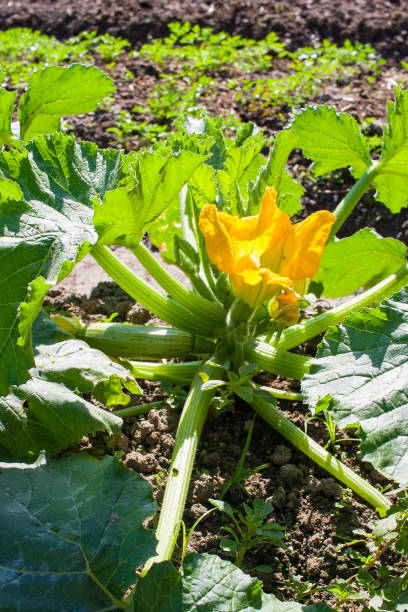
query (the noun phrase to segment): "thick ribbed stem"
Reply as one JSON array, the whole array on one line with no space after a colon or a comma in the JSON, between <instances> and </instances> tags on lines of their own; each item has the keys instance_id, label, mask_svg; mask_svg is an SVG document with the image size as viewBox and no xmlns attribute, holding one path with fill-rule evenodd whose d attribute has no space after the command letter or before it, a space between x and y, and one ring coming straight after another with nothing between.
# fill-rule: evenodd
<instances>
[{"instance_id":1,"label":"thick ribbed stem","mask_svg":"<svg viewBox=\"0 0 408 612\"><path fill-rule=\"evenodd\" d=\"M170 298L163 296L153 289L145 282L136 275L111 252L109 248L101 245L97 245L92 248L91 253L94 258L101 266L117 283L121 287L132 297L163 320L180 329L184 329L195 335L207 336L212 337L217 336L217 329L212 320L208 320L204 316L198 317L182 306Z\"/></svg>"},{"instance_id":2,"label":"thick ribbed stem","mask_svg":"<svg viewBox=\"0 0 408 612\"><path fill-rule=\"evenodd\" d=\"M259 340L250 340L244 346L244 354L247 361L258 364L263 369L274 374L280 375L287 378L301 380L305 374L309 371L311 358L300 356L274 347Z\"/></svg>"},{"instance_id":3,"label":"thick ribbed stem","mask_svg":"<svg viewBox=\"0 0 408 612\"><path fill-rule=\"evenodd\" d=\"M370 186L372 181L378 172L378 166L373 164L354 185L344 198L338 205L334 211L336 218L336 220L332 228L330 236L332 237L336 234L355 208L364 194Z\"/></svg>"},{"instance_id":4,"label":"thick ribbed stem","mask_svg":"<svg viewBox=\"0 0 408 612\"><path fill-rule=\"evenodd\" d=\"M279 349L284 349L288 350L324 332L329 327L339 323L349 314L354 311L358 311L365 307L378 302L397 291L408 281L408 266L405 266L398 271L366 291L314 318L299 324L291 326L283 331L280 337L278 344Z\"/></svg>"},{"instance_id":5,"label":"thick ribbed stem","mask_svg":"<svg viewBox=\"0 0 408 612\"><path fill-rule=\"evenodd\" d=\"M202 362L198 361L168 364L139 361L128 361L124 363L129 369L135 378L141 378L152 381L168 382L173 384L188 385L190 384L198 368Z\"/></svg>"},{"instance_id":6,"label":"thick ribbed stem","mask_svg":"<svg viewBox=\"0 0 408 612\"><path fill-rule=\"evenodd\" d=\"M128 406L126 408L122 408L114 411L115 416L119 416L123 418L142 415L148 413L151 409L159 407L163 405L164 400L162 401L158 401L136 405Z\"/></svg>"},{"instance_id":7,"label":"thick ribbed stem","mask_svg":"<svg viewBox=\"0 0 408 612\"><path fill-rule=\"evenodd\" d=\"M76 333L77 337L84 340L91 346L103 351L112 356L139 359L165 359L175 357L184 357L190 354L204 355L214 352L214 343L204 338L196 337L185 331L162 326L147 326L116 323L95 323L79 328Z\"/></svg>"},{"instance_id":8,"label":"thick ribbed stem","mask_svg":"<svg viewBox=\"0 0 408 612\"><path fill-rule=\"evenodd\" d=\"M208 410L215 390L201 391L203 382L199 374L204 371L210 378L219 378L222 373L221 369L211 364L209 359L199 370L193 380L180 420L165 490L165 492L156 534L158 542L157 549L157 556L149 560L146 566L145 571L154 563L170 559L173 553L184 509L198 443Z\"/></svg>"},{"instance_id":9,"label":"thick ribbed stem","mask_svg":"<svg viewBox=\"0 0 408 612\"><path fill-rule=\"evenodd\" d=\"M264 391L270 394L274 397L278 399L293 401L298 401L302 402L304 398L302 393L286 391L282 389L275 387L271 387L259 385L261 386L258 386L261 391Z\"/></svg>"},{"instance_id":10,"label":"thick ribbed stem","mask_svg":"<svg viewBox=\"0 0 408 612\"><path fill-rule=\"evenodd\" d=\"M204 316L213 320L215 325L222 325L225 320L226 313L222 308L199 295L188 290L171 276L167 271L157 260L144 245L140 244L131 250L140 262L157 282L170 296L192 312L200 316Z\"/></svg>"},{"instance_id":11,"label":"thick ribbed stem","mask_svg":"<svg viewBox=\"0 0 408 612\"><path fill-rule=\"evenodd\" d=\"M387 498L383 495L374 487L329 453L317 443L290 421L271 403L266 400L257 390L257 385L254 384L254 398L251 404L255 411L270 425L279 433L288 440L298 449L320 466L368 502L375 508L389 508L391 505Z\"/></svg>"}]
</instances>

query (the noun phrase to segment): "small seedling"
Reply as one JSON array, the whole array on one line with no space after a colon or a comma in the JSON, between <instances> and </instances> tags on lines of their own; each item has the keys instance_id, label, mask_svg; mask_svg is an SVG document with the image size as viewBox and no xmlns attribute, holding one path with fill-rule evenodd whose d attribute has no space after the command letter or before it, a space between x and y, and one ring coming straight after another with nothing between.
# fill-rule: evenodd
<instances>
[{"instance_id":1,"label":"small seedling","mask_svg":"<svg viewBox=\"0 0 408 612\"><path fill-rule=\"evenodd\" d=\"M260 465L253 468L244 468L244 462L248 452L252 435L256 416L252 420L241 455L233 474L229 480L224 484L219 497L222 500L230 488L233 487L240 490L244 490L243 481L263 469L269 466L269 464Z\"/></svg>"},{"instance_id":2,"label":"small seedling","mask_svg":"<svg viewBox=\"0 0 408 612\"><path fill-rule=\"evenodd\" d=\"M273 512L274 508L270 503L260 499L254 499L251 506L243 503L243 512L234 510L228 503L221 500L210 500L210 502L220 510L229 516L236 527L225 526L221 529L229 533L232 539L225 539L220 542L220 546L225 553L234 559L234 563L239 567L241 567L245 555L249 550L267 545L271 545L282 548L285 547L283 540L285 536L285 528L275 523L271 523L267 522L267 517Z\"/></svg>"}]
</instances>

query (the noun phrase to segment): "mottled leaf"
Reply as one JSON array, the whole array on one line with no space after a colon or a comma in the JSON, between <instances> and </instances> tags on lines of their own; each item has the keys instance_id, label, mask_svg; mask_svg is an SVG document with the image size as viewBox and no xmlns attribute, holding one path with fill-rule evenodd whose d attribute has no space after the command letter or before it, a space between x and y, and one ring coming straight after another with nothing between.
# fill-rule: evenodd
<instances>
[{"instance_id":1,"label":"mottled leaf","mask_svg":"<svg viewBox=\"0 0 408 612\"><path fill-rule=\"evenodd\" d=\"M30 328L41 306L43 297L48 287L66 275L75 263L98 238L92 223L92 200L98 198L102 200L106 191L115 187L120 179L120 153L113 151L100 151L92 143L75 143L75 139L58 133L48 137L41 137L30 143L25 152L13 151L0 153L0 195L0 256L2 264L0 268L0 285L3 289L0 307L1 322L0 337L0 394L7 394L9 384L19 384L28 378L26 369L32 365L30 354Z\"/></svg>"},{"instance_id":2,"label":"mottled leaf","mask_svg":"<svg viewBox=\"0 0 408 612\"><path fill-rule=\"evenodd\" d=\"M30 284L44 269L53 241L52 237L41 237L38 241L21 240L14 238L6 238L0 239L0 395L6 395L10 385L18 385L29 378L28 370L33 364L32 355L26 349L25 343L18 342L21 334L20 328L22 321L19 311L20 304L29 301ZM25 314L30 318L36 314L38 305L34 304L31 313L28 305Z\"/></svg>"},{"instance_id":3,"label":"mottled leaf","mask_svg":"<svg viewBox=\"0 0 408 612\"><path fill-rule=\"evenodd\" d=\"M2 208L0 203L0 236L13 236L33 240L41 240L45 237L54 238L49 257L49 267L46 280L53 282L70 271L76 260L85 253L84 244L92 245L98 240L92 222L94 198L103 201L106 191L116 188L120 177L120 152L112 150L99 150L95 144L83 142L76 143L74 138L61 134L54 134L46 137L39 137L29 144L24 152L13 151L0 153L0 172L5 178L14 180L23 193L24 201L15 201Z\"/></svg>"},{"instance_id":4,"label":"mottled leaf","mask_svg":"<svg viewBox=\"0 0 408 612\"><path fill-rule=\"evenodd\" d=\"M303 393L313 409L321 398L330 395L333 400L330 411L335 422L341 427L356 423L360 428L362 459L370 462L378 469L404 486L408 483L408 290L405 288L386 301L379 308L367 309L360 313L348 316L342 325L332 327L328 330L311 367L310 374L305 376L302 382Z\"/></svg>"},{"instance_id":5,"label":"mottled leaf","mask_svg":"<svg viewBox=\"0 0 408 612\"><path fill-rule=\"evenodd\" d=\"M97 399L108 406L121 404L126 405L130 400L130 396L123 393L122 385L134 394L140 394L140 388L128 370L119 364L112 361L109 357L99 350L91 348L87 343L76 339L71 339L51 345L40 345L36 347L35 368L31 376L51 382L61 383L73 391L77 390L83 393L92 391Z\"/></svg>"},{"instance_id":6,"label":"mottled leaf","mask_svg":"<svg viewBox=\"0 0 408 612\"><path fill-rule=\"evenodd\" d=\"M154 553L156 544L153 531L143 529L143 522L156 511L149 484L137 474L125 468L114 458L106 456L100 461L83 453L58 461L51 461L46 465L22 465L8 467L3 462L0 477L0 492L3 510L0 514L0 608L9 612L35 612L39 610L73 612L94 612L129 608L120 600L135 581L135 569L142 564Z\"/></svg>"},{"instance_id":7,"label":"mottled leaf","mask_svg":"<svg viewBox=\"0 0 408 612\"><path fill-rule=\"evenodd\" d=\"M87 434L106 430L110 433L120 430L122 419L82 398L64 385L39 379L35 377L18 387L12 388L10 394L4 397L0 397L0 447L7 452L9 456L24 457L46 449L52 456L79 441L82 436Z\"/></svg>"},{"instance_id":8,"label":"mottled leaf","mask_svg":"<svg viewBox=\"0 0 408 612\"><path fill-rule=\"evenodd\" d=\"M293 602L283 603L273 596L262 593L260 581L246 574L239 568L215 555L203 554L191 554L184 559L183 574L177 572L170 562L153 565L147 575L138 581L134 596L134 612L144 612L150 609L156 612L232 612L290 612L327 612L332 610L323 604L308 606Z\"/></svg>"}]
</instances>

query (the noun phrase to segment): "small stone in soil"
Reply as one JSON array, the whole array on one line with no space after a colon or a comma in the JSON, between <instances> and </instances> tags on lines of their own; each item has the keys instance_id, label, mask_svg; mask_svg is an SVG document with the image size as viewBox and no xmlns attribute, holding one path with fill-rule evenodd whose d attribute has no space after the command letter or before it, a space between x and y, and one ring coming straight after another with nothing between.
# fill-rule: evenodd
<instances>
[{"instance_id":1,"label":"small stone in soil","mask_svg":"<svg viewBox=\"0 0 408 612\"><path fill-rule=\"evenodd\" d=\"M174 438L169 434L163 434L161 437L160 442L162 447L167 450L172 450L174 446Z\"/></svg>"},{"instance_id":2,"label":"small stone in soil","mask_svg":"<svg viewBox=\"0 0 408 612\"><path fill-rule=\"evenodd\" d=\"M150 422L146 420L144 420L136 423L135 423L132 434L133 433L134 434L138 431L139 431L142 439L147 437L153 433L154 429L154 425Z\"/></svg>"},{"instance_id":3,"label":"small stone in soil","mask_svg":"<svg viewBox=\"0 0 408 612\"><path fill-rule=\"evenodd\" d=\"M335 479L331 478L327 478L322 480L321 480L320 484L317 489L317 492L321 493L330 499L334 499L340 497L343 493L343 488Z\"/></svg>"},{"instance_id":4,"label":"small stone in soil","mask_svg":"<svg viewBox=\"0 0 408 612\"><path fill-rule=\"evenodd\" d=\"M151 435L149 435L147 439L147 443L152 446L157 444L160 439L160 433L156 431L153 431Z\"/></svg>"},{"instance_id":5,"label":"small stone in soil","mask_svg":"<svg viewBox=\"0 0 408 612\"><path fill-rule=\"evenodd\" d=\"M210 497L214 497L214 489L212 477L203 473L200 478L194 481L193 485L192 500L196 502L206 503Z\"/></svg>"},{"instance_id":6,"label":"small stone in soil","mask_svg":"<svg viewBox=\"0 0 408 612\"><path fill-rule=\"evenodd\" d=\"M319 575L320 571L320 563L318 559L314 557L309 557L306 562L306 569L307 571L310 575L312 577Z\"/></svg>"},{"instance_id":7,"label":"small stone in soil","mask_svg":"<svg viewBox=\"0 0 408 612\"><path fill-rule=\"evenodd\" d=\"M135 470L140 473L147 474L151 473L155 470L156 466L156 460L153 454L149 453L147 454L143 454L137 451L133 451L125 458L124 464L128 467Z\"/></svg>"},{"instance_id":8,"label":"small stone in soil","mask_svg":"<svg viewBox=\"0 0 408 612\"><path fill-rule=\"evenodd\" d=\"M275 449L273 454L271 458L272 462L276 465L281 465L288 464L291 458L291 449L283 445L278 445Z\"/></svg>"},{"instance_id":9,"label":"small stone in soil","mask_svg":"<svg viewBox=\"0 0 408 612\"><path fill-rule=\"evenodd\" d=\"M168 431L168 421L167 414L166 410L162 409L152 409L147 416L147 420L154 425L155 429L159 431Z\"/></svg>"},{"instance_id":10,"label":"small stone in soil","mask_svg":"<svg viewBox=\"0 0 408 612\"><path fill-rule=\"evenodd\" d=\"M303 473L301 469L296 466L292 464L281 465L280 472L280 477L283 482L289 484L301 483L303 477Z\"/></svg>"},{"instance_id":11,"label":"small stone in soil","mask_svg":"<svg viewBox=\"0 0 408 612\"><path fill-rule=\"evenodd\" d=\"M286 493L285 489L281 486L279 486L276 490L267 500L268 501L275 507L279 509L280 508L284 507L286 502Z\"/></svg>"},{"instance_id":12,"label":"small stone in soil","mask_svg":"<svg viewBox=\"0 0 408 612\"><path fill-rule=\"evenodd\" d=\"M191 518L195 520L201 516L206 512L207 512L207 508L203 505L199 503L196 503L191 506L188 512Z\"/></svg>"},{"instance_id":13,"label":"small stone in soil","mask_svg":"<svg viewBox=\"0 0 408 612\"><path fill-rule=\"evenodd\" d=\"M128 310L127 315L127 320L134 324L143 324L147 323L150 319L151 315L150 315L149 311L142 307L140 304L136 303Z\"/></svg>"},{"instance_id":14,"label":"small stone in soil","mask_svg":"<svg viewBox=\"0 0 408 612\"><path fill-rule=\"evenodd\" d=\"M206 455L201 458L201 463L205 466L209 467L213 467L217 466L220 459L220 456L218 452L214 452Z\"/></svg>"}]
</instances>

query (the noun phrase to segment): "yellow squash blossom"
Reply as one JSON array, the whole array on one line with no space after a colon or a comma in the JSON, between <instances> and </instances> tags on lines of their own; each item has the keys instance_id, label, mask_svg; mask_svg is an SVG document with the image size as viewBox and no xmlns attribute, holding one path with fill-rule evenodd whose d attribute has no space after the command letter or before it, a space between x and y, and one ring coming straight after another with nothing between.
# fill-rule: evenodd
<instances>
[{"instance_id":1,"label":"yellow squash blossom","mask_svg":"<svg viewBox=\"0 0 408 612\"><path fill-rule=\"evenodd\" d=\"M206 205L200 213L199 226L205 238L208 255L218 268L229 275L231 287L234 294L252 307L257 306L279 294L283 301L297 302L296 294L303 294L306 287L306 280L313 278L320 264L322 254L335 219L334 215L328 211L322 210L314 213L300 223L292 224L290 217L276 206L276 190L267 186L258 215L240 218L218 211L215 205Z\"/></svg>"}]
</instances>

